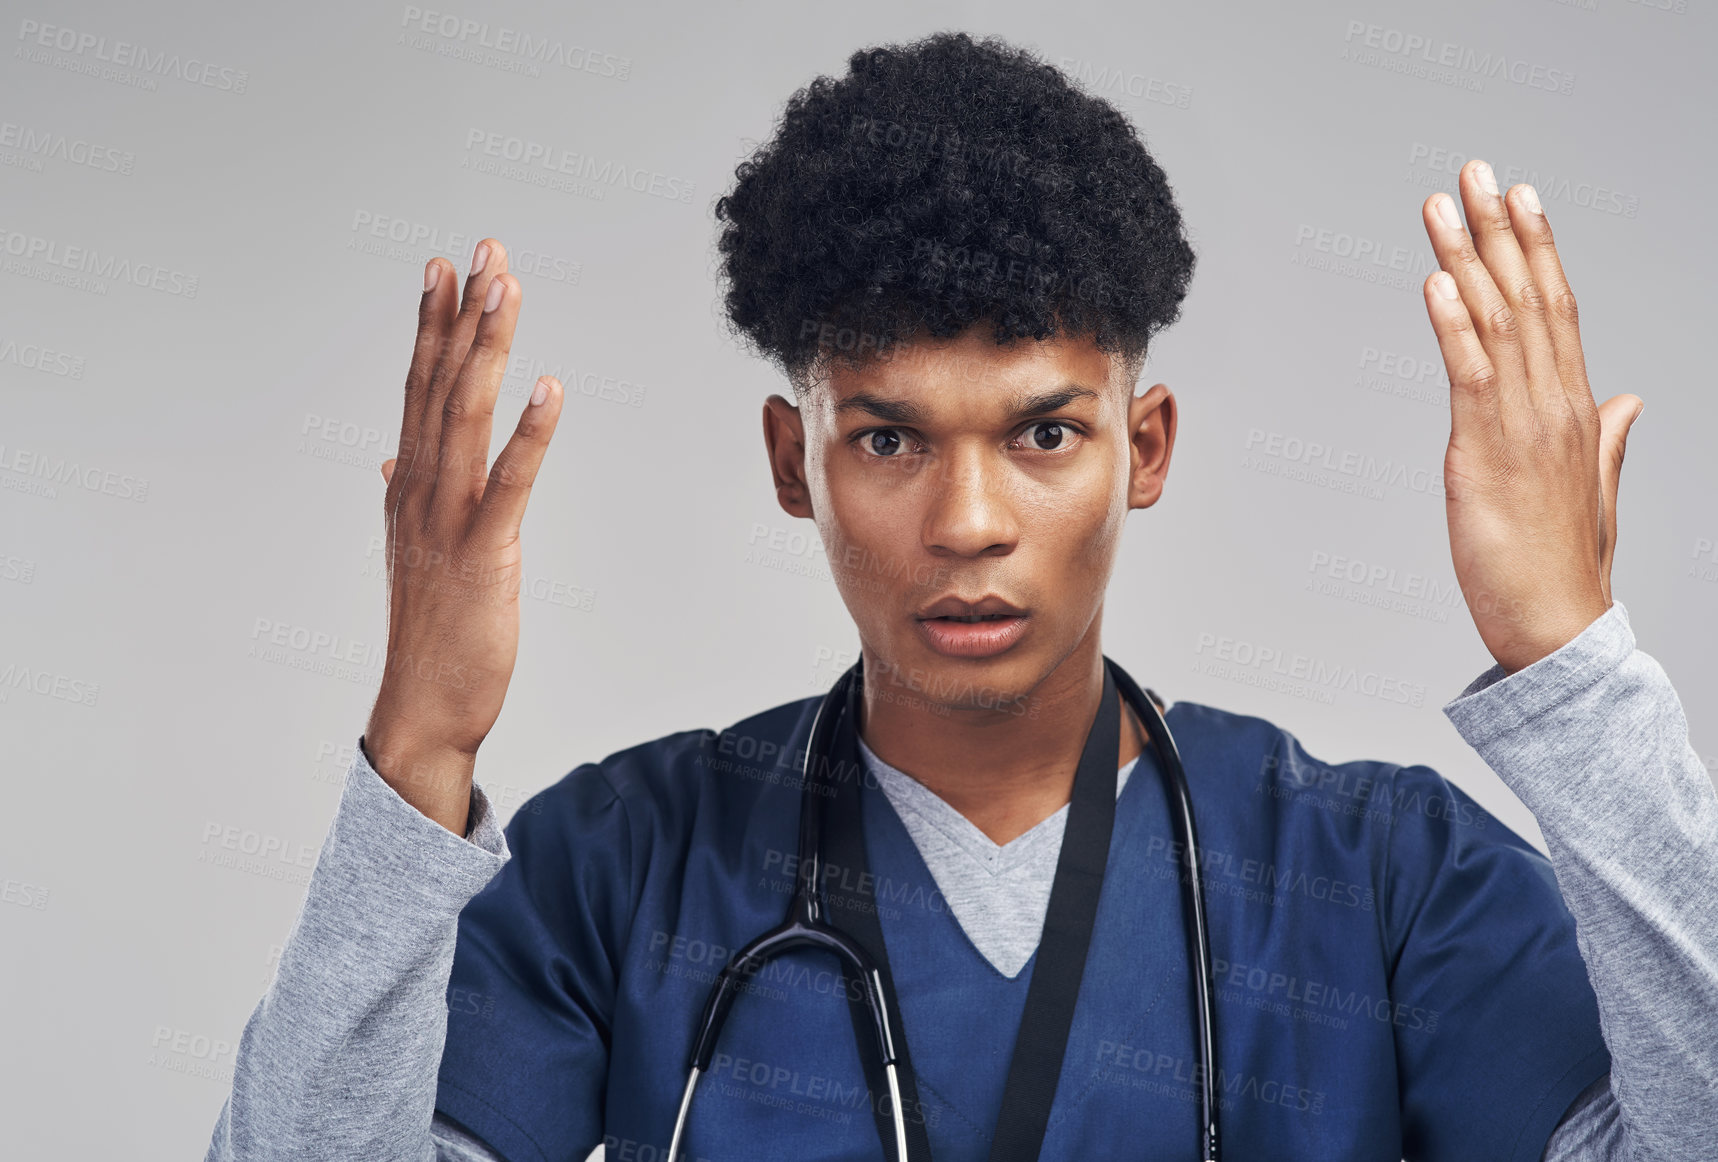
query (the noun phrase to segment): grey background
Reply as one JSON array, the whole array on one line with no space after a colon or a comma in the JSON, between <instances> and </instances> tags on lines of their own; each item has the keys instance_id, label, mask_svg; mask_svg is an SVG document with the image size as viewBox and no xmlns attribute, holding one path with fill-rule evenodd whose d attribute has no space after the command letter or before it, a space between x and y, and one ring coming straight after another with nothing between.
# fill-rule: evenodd
<instances>
[{"instance_id":1,"label":"grey background","mask_svg":"<svg viewBox=\"0 0 1718 1162\"><path fill-rule=\"evenodd\" d=\"M1371 499L1245 466L1255 429L1437 472L1449 430L1447 402L1379 372L1372 350L1442 368L1418 287L1433 266L1418 207L1472 155L1540 188L1582 308L1588 366L1600 400L1624 390L1647 399L1624 469L1614 590L1689 708L1696 749L1718 757L1711 714L1718 571L1707 312L1712 308L1710 6L1700 0L1419 4L787 5L466 4L449 12L590 50L593 68L519 71L517 54L470 59L476 37L405 35L408 4L290 6L7 4L0 113L0 726L6 814L0 851L4 1109L10 1152L22 1157L200 1157L230 1077L230 1048L270 976L372 695L385 623L378 463L394 446L426 243L389 250L357 224L385 216L432 229L462 272L484 234L545 257L547 275L530 275L494 447L500 447L537 372L560 375L569 399L527 518L523 641L507 705L478 766L504 812L581 762L677 729L719 725L819 689L850 661L857 639L815 547L769 554L770 539L815 536L775 507L760 436L760 401L784 386L718 326L710 207L791 92L862 46L954 26L1026 43L1126 108L1171 179L1201 259L1182 321L1158 341L1141 386L1168 381L1182 405L1179 443L1164 501L1132 518L1107 609L1106 651L1164 694L1273 718L1324 758L1430 763L1536 842L1533 820L1451 729L1438 708L1491 662L1458 598L1387 609L1387 583L1316 585L1321 552L1454 586L1441 496L1393 486ZM609 187L600 198L462 168L474 128L692 183L689 202ZM1423 686L1419 706L1351 693L1306 698L1213 670L1205 633ZM1317 268L1320 230L1408 257L1398 283ZM1455 85L1396 67L1399 34L1474 53ZM206 82L102 62L117 40L214 67ZM163 273L161 283L77 274L71 247ZM105 47L41 48L37 24L105 39ZM275 624L334 644L268 652ZM1479 75L1486 53L1554 88ZM644 388L638 407L602 398L602 379ZM31 467L77 464L76 481L46 482Z\"/></svg>"}]
</instances>

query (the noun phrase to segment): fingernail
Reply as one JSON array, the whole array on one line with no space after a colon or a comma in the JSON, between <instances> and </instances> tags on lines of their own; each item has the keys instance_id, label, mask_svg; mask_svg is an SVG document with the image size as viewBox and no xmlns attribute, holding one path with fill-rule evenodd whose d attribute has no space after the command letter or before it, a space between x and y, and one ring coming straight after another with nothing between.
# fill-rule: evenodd
<instances>
[{"instance_id":1,"label":"fingernail","mask_svg":"<svg viewBox=\"0 0 1718 1162\"><path fill-rule=\"evenodd\" d=\"M501 303L505 290L505 284L500 283L499 276L490 283L487 291L483 309L485 313L491 312Z\"/></svg>"},{"instance_id":2,"label":"fingernail","mask_svg":"<svg viewBox=\"0 0 1718 1162\"><path fill-rule=\"evenodd\" d=\"M1539 214L1543 214L1543 210L1538 196L1535 189L1530 185L1523 185L1521 199L1530 211Z\"/></svg>"},{"instance_id":3,"label":"fingernail","mask_svg":"<svg viewBox=\"0 0 1718 1162\"><path fill-rule=\"evenodd\" d=\"M1449 227L1460 229L1461 221L1453 200L1446 194L1440 194L1436 198L1436 208L1440 216Z\"/></svg>"},{"instance_id":4,"label":"fingernail","mask_svg":"<svg viewBox=\"0 0 1718 1162\"><path fill-rule=\"evenodd\" d=\"M434 289L439 277L439 264L432 260L426 267L425 274L424 290L426 294Z\"/></svg>"},{"instance_id":5,"label":"fingernail","mask_svg":"<svg viewBox=\"0 0 1718 1162\"><path fill-rule=\"evenodd\" d=\"M489 255L489 248L487 243L482 243L476 248L470 272L473 276L482 272Z\"/></svg>"},{"instance_id":6,"label":"fingernail","mask_svg":"<svg viewBox=\"0 0 1718 1162\"><path fill-rule=\"evenodd\" d=\"M1434 289L1444 298L1453 300L1458 297L1458 289L1453 278L1449 273L1440 271L1433 278Z\"/></svg>"},{"instance_id":7,"label":"fingernail","mask_svg":"<svg viewBox=\"0 0 1718 1162\"><path fill-rule=\"evenodd\" d=\"M1475 175L1481 186L1488 194L1497 195L1499 190L1494 173L1487 163L1480 161L1475 168Z\"/></svg>"},{"instance_id":8,"label":"fingernail","mask_svg":"<svg viewBox=\"0 0 1718 1162\"><path fill-rule=\"evenodd\" d=\"M529 401L532 406L539 406L545 402L548 394L548 389L545 380L539 379L536 384L532 393Z\"/></svg>"}]
</instances>

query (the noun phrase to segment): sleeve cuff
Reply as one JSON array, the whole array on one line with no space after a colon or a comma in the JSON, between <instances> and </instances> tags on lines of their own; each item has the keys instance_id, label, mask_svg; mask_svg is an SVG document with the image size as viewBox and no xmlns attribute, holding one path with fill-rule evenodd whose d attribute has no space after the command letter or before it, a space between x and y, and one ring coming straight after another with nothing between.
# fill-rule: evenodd
<instances>
[{"instance_id":1,"label":"sleeve cuff","mask_svg":"<svg viewBox=\"0 0 1718 1162\"><path fill-rule=\"evenodd\" d=\"M460 838L407 802L377 773L365 754L360 737L338 814L348 825L348 838L374 862L409 861L424 893L457 901L460 907L490 881L511 854L489 799L478 784L472 784L467 837Z\"/></svg>"},{"instance_id":2,"label":"sleeve cuff","mask_svg":"<svg viewBox=\"0 0 1718 1162\"><path fill-rule=\"evenodd\" d=\"M1581 692L1620 666L1635 650L1636 642L1624 603L1614 599L1610 608L1587 626L1581 633L1551 654L1508 676L1501 665L1496 663L1471 682L1456 698L1442 706L1445 714L1469 745L1477 748L1504 733L1527 722Z\"/></svg>"}]
</instances>

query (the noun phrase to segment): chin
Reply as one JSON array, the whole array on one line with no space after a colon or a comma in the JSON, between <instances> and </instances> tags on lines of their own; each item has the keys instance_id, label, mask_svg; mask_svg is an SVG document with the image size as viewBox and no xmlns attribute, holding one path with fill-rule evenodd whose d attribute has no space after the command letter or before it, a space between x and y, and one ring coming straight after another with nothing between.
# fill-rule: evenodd
<instances>
[{"instance_id":1,"label":"chin","mask_svg":"<svg viewBox=\"0 0 1718 1162\"><path fill-rule=\"evenodd\" d=\"M1013 716L1027 714L1029 693L1044 676L1031 640L1022 640L1004 651L986 656L949 656L928 645L916 624L891 642L894 653L877 652L874 690L881 696L901 700L918 699L947 713L953 711L1005 711Z\"/></svg>"}]
</instances>

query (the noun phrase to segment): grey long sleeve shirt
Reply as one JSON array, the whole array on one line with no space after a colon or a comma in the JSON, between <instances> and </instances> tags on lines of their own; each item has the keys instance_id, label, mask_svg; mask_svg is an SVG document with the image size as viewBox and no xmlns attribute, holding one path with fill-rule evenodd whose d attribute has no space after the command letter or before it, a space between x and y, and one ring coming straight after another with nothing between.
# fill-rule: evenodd
<instances>
[{"instance_id":1,"label":"grey long sleeve shirt","mask_svg":"<svg viewBox=\"0 0 1718 1162\"><path fill-rule=\"evenodd\" d=\"M1617 602L1570 643L1507 678L1493 665L1443 708L1456 728L1535 814L1596 995L1613 1071L1575 1101L1547 1145L1546 1162L1621 1162L1718 1156L1718 871L1718 795L1690 742L1682 705L1660 665L1636 646L1623 603ZM460 839L407 804L374 772L360 746L276 975L238 1042L232 1091L215 1127L207 1162L286 1158L493 1162L500 1157L433 1111L459 912L510 857L506 842L481 787L473 787L469 835ZM925 861L940 884L960 852L929 846ZM1023 961L1038 937L1028 924L1017 947L996 954ZM919 793L897 780L890 800Z\"/></svg>"}]
</instances>

